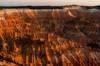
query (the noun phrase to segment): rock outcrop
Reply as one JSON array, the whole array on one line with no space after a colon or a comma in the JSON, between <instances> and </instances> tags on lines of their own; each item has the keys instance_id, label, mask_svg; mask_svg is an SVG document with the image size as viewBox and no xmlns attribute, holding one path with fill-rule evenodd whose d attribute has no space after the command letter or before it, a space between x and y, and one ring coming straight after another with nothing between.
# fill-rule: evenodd
<instances>
[{"instance_id":1,"label":"rock outcrop","mask_svg":"<svg viewBox=\"0 0 100 66\"><path fill-rule=\"evenodd\" d=\"M98 12L93 13L85 12L81 11L77 9L43 9L39 10L33 9L35 10L29 9L2 9L4 10L0 10L0 59L1 63L7 66L12 64L14 66L20 65L21 66L45 66L99 66L100 64L100 13ZM7 56L7 59L10 59L10 64L8 60L7 61L6 58Z\"/></svg>"}]
</instances>

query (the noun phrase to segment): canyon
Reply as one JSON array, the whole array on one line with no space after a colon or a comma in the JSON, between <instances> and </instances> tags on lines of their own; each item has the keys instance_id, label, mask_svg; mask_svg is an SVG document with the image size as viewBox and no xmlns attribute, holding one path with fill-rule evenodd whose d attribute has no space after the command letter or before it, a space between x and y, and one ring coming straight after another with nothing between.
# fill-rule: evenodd
<instances>
[{"instance_id":1,"label":"canyon","mask_svg":"<svg viewBox=\"0 0 100 66\"><path fill-rule=\"evenodd\" d=\"M74 8L54 9L30 9L26 8L16 9L12 8L14 9L1 9L0 12L0 65L11 66L99 66L100 64L100 12L93 12L85 11L82 9L78 8Z\"/></svg>"}]
</instances>

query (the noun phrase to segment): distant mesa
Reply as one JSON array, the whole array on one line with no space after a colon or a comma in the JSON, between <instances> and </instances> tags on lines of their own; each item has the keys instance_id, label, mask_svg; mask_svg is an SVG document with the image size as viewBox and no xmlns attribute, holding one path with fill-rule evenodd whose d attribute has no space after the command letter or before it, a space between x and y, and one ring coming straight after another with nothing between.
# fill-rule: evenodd
<instances>
[{"instance_id":1,"label":"distant mesa","mask_svg":"<svg viewBox=\"0 0 100 66\"><path fill-rule=\"evenodd\" d=\"M98 6L87 6L75 5L66 5L62 6L0 6L0 9L5 8L11 9L15 8L19 8L17 9L22 8L37 9L69 9L69 8L73 9L77 9L81 8L86 9L95 9L93 8L98 9L100 9L100 8L99 4Z\"/></svg>"},{"instance_id":2,"label":"distant mesa","mask_svg":"<svg viewBox=\"0 0 100 66\"><path fill-rule=\"evenodd\" d=\"M6 8L10 9L15 8L23 8L36 9L63 9L63 6L0 6L0 8Z\"/></svg>"}]
</instances>

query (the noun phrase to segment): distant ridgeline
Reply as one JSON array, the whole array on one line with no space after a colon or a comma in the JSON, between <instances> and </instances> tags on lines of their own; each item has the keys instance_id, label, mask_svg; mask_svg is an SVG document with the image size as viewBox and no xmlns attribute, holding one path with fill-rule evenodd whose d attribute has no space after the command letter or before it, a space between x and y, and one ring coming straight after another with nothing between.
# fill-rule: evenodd
<instances>
[{"instance_id":1,"label":"distant ridgeline","mask_svg":"<svg viewBox=\"0 0 100 66\"><path fill-rule=\"evenodd\" d=\"M23 8L36 9L63 9L63 6L0 6L0 9L6 8L10 9L17 8Z\"/></svg>"},{"instance_id":2,"label":"distant ridgeline","mask_svg":"<svg viewBox=\"0 0 100 66\"><path fill-rule=\"evenodd\" d=\"M0 9L8 8L9 9L18 8L19 9L23 8L36 9L62 9L67 7L69 8L72 7L70 8L75 7L79 7L87 9L91 9L95 8L96 9L100 9L100 8L99 4L98 6L85 6L73 5L66 5L62 6L0 6Z\"/></svg>"}]
</instances>

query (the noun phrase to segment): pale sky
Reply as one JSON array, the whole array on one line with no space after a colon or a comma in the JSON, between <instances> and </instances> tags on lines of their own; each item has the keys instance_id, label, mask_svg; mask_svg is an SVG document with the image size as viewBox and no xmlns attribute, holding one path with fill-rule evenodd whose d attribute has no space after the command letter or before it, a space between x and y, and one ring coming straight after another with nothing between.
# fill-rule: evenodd
<instances>
[{"instance_id":1,"label":"pale sky","mask_svg":"<svg viewBox=\"0 0 100 66\"><path fill-rule=\"evenodd\" d=\"M14 6L19 5L17 6L22 5L34 5L32 6L37 5L35 6L40 5L67 5L71 4L82 5L100 5L100 0L0 0L0 6L12 6L16 5Z\"/></svg>"}]
</instances>

